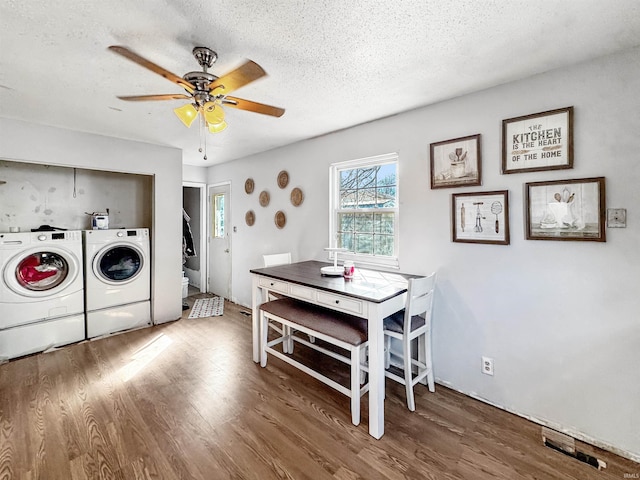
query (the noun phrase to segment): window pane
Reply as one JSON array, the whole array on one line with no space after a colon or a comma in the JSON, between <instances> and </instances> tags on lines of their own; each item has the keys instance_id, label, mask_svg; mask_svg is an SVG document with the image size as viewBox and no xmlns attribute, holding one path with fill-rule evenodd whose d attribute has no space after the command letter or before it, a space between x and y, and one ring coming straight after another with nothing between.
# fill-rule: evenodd
<instances>
[{"instance_id":1,"label":"window pane","mask_svg":"<svg viewBox=\"0 0 640 480\"><path fill-rule=\"evenodd\" d=\"M377 208L376 201L376 189L372 188L373 189L366 189L358 190L357 195L358 202L357 205L358 208Z\"/></svg>"},{"instance_id":2,"label":"window pane","mask_svg":"<svg viewBox=\"0 0 640 480\"><path fill-rule=\"evenodd\" d=\"M350 189L355 188L356 184L356 180L357 170L341 170L340 173L340 190L346 189Z\"/></svg>"},{"instance_id":3,"label":"window pane","mask_svg":"<svg viewBox=\"0 0 640 480\"><path fill-rule=\"evenodd\" d=\"M375 235L375 246L374 253L377 255L393 255L394 248L394 239L393 235Z\"/></svg>"},{"instance_id":4,"label":"window pane","mask_svg":"<svg viewBox=\"0 0 640 480\"><path fill-rule=\"evenodd\" d=\"M355 224L354 221L354 214L350 213L345 214L338 214L339 220L339 232L353 232Z\"/></svg>"},{"instance_id":5,"label":"window pane","mask_svg":"<svg viewBox=\"0 0 640 480\"><path fill-rule=\"evenodd\" d=\"M340 190L340 208L356 208L356 196L357 190Z\"/></svg>"},{"instance_id":6,"label":"window pane","mask_svg":"<svg viewBox=\"0 0 640 480\"><path fill-rule=\"evenodd\" d=\"M342 233L338 235L338 247L341 248L345 248L349 250L350 252L354 252L354 235L351 233Z\"/></svg>"},{"instance_id":7,"label":"window pane","mask_svg":"<svg viewBox=\"0 0 640 480\"><path fill-rule=\"evenodd\" d=\"M376 182L377 174L379 167L371 167L373 168L358 169L357 180L357 188L361 188L374 187Z\"/></svg>"},{"instance_id":8,"label":"window pane","mask_svg":"<svg viewBox=\"0 0 640 480\"><path fill-rule=\"evenodd\" d=\"M373 234L356 234L355 238L356 242L356 247L355 252L362 254L373 254Z\"/></svg>"},{"instance_id":9,"label":"window pane","mask_svg":"<svg viewBox=\"0 0 640 480\"><path fill-rule=\"evenodd\" d=\"M396 206L396 186L385 186L377 189L377 207L382 208L392 208Z\"/></svg>"},{"instance_id":10,"label":"window pane","mask_svg":"<svg viewBox=\"0 0 640 480\"><path fill-rule=\"evenodd\" d=\"M373 213L356 213L355 216L355 230L357 233L360 232L373 233Z\"/></svg>"},{"instance_id":11,"label":"window pane","mask_svg":"<svg viewBox=\"0 0 640 480\"><path fill-rule=\"evenodd\" d=\"M377 233L389 234L393 235L394 231L394 214L390 213L386 213L380 214L376 213L374 216L374 232Z\"/></svg>"},{"instance_id":12,"label":"window pane","mask_svg":"<svg viewBox=\"0 0 640 480\"><path fill-rule=\"evenodd\" d=\"M379 167L378 176L378 183L377 181L378 186L383 185L396 185L396 164L387 164Z\"/></svg>"}]
</instances>

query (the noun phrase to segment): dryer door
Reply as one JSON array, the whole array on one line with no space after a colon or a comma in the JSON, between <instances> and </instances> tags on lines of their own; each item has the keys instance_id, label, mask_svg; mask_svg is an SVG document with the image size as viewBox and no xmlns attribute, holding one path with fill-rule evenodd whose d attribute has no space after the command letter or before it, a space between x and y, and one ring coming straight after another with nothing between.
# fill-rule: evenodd
<instances>
[{"instance_id":1,"label":"dryer door","mask_svg":"<svg viewBox=\"0 0 640 480\"><path fill-rule=\"evenodd\" d=\"M100 279L108 284L117 285L125 284L132 281L141 273L144 262L144 256L140 249L133 245L125 244L115 244L107 247L97 254L94 259L93 268L95 275Z\"/></svg>"},{"instance_id":2,"label":"dryer door","mask_svg":"<svg viewBox=\"0 0 640 480\"><path fill-rule=\"evenodd\" d=\"M4 271L4 280L8 287L19 295L27 297L47 297L61 294L64 290L78 275L78 262L71 253L55 247L45 248L41 250L33 249L20 253L8 262Z\"/></svg>"}]
</instances>

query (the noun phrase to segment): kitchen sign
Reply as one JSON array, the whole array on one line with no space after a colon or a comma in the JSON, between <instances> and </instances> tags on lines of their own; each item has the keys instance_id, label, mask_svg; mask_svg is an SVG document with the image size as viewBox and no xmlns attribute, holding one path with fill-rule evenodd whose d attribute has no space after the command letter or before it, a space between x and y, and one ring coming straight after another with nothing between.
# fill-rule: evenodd
<instances>
[{"instance_id":1,"label":"kitchen sign","mask_svg":"<svg viewBox=\"0 0 640 480\"><path fill-rule=\"evenodd\" d=\"M569 107L503 120L502 136L503 140L502 169L502 174L573 168L573 138L572 133L573 107Z\"/></svg>"}]
</instances>

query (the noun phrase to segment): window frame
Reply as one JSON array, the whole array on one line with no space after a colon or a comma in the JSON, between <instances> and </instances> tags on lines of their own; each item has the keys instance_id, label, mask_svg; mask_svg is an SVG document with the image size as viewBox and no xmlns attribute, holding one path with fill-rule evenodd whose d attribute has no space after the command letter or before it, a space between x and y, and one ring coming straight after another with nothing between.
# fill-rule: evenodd
<instances>
[{"instance_id":1,"label":"window frame","mask_svg":"<svg viewBox=\"0 0 640 480\"><path fill-rule=\"evenodd\" d=\"M399 268L399 231L400 211L399 164L399 156L397 152L396 152L330 164L329 187L329 245L332 249L337 247L338 239L339 222L338 217L340 213L353 211L359 213L373 212L394 214L394 231L393 235L394 247L394 254L390 256L382 256L370 254L363 254L348 252L337 252L338 260L349 260L360 265L369 265L388 268ZM396 174L396 207L361 209L340 209L340 171L379 166L389 164L395 164ZM336 253L329 251L328 259L332 261Z\"/></svg>"}]
</instances>

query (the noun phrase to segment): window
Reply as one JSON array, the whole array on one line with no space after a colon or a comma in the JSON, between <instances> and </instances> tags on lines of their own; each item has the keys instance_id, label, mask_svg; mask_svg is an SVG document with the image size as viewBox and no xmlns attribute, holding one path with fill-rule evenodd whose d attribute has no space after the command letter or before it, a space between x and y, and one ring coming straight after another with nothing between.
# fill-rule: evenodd
<instances>
[{"instance_id":1,"label":"window","mask_svg":"<svg viewBox=\"0 0 640 480\"><path fill-rule=\"evenodd\" d=\"M334 164L331 167L331 221L330 230L332 247L345 248L347 252L337 254L341 258L347 258L362 263L370 263L382 266L398 266L398 218L397 153Z\"/></svg>"},{"instance_id":2,"label":"window","mask_svg":"<svg viewBox=\"0 0 640 480\"><path fill-rule=\"evenodd\" d=\"M223 238L225 234L224 221L225 199L224 193L223 193L213 195L213 224L212 233L214 238Z\"/></svg>"}]
</instances>

